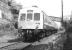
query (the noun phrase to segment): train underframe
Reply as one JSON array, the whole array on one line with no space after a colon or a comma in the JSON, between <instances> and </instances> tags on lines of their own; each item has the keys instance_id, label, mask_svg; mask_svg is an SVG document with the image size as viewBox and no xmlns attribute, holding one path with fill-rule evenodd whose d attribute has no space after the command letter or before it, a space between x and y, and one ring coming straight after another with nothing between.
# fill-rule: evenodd
<instances>
[{"instance_id":1,"label":"train underframe","mask_svg":"<svg viewBox=\"0 0 72 50\"><path fill-rule=\"evenodd\" d=\"M24 42L33 42L38 41L43 38L51 35L52 34L56 33L57 31L57 29L52 30L48 29L50 30L42 29L20 29L19 32L20 33L19 36L22 40Z\"/></svg>"}]
</instances>

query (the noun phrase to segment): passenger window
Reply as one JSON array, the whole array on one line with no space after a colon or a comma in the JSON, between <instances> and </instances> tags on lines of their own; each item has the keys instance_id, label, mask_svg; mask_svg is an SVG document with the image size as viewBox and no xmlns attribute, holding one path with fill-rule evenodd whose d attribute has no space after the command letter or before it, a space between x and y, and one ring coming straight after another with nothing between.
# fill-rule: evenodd
<instances>
[{"instance_id":1,"label":"passenger window","mask_svg":"<svg viewBox=\"0 0 72 50\"><path fill-rule=\"evenodd\" d=\"M34 13L34 20L37 20L35 21L40 20L40 13Z\"/></svg>"},{"instance_id":2,"label":"passenger window","mask_svg":"<svg viewBox=\"0 0 72 50\"><path fill-rule=\"evenodd\" d=\"M27 19L30 20L32 20L32 13L28 13L27 15Z\"/></svg>"},{"instance_id":3,"label":"passenger window","mask_svg":"<svg viewBox=\"0 0 72 50\"><path fill-rule=\"evenodd\" d=\"M19 20L25 20L25 18L26 14L21 14L21 19Z\"/></svg>"}]
</instances>

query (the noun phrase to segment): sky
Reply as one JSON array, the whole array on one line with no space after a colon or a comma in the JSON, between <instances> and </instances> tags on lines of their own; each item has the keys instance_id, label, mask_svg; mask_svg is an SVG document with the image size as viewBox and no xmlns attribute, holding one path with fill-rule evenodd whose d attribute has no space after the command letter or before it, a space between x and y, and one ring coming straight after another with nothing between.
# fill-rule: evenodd
<instances>
[{"instance_id":1,"label":"sky","mask_svg":"<svg viewBox=\"0 0 72 50\"><path fill-rule=\"evenodd\" d=\"M15 0L16 2L17 3L23 5L23 7L26 7L36 5L46 13L47 15L52 16L61 17L61 0ZM69 5L72 5L72 4L71 0L63 0L63 2L64 8L63 6L64 10L64 16L72 14L71 13L72 7Z\"/></svg>"},{"instance_id":2,"label":"sky","mask_svg":"<svg viewBox=\"0 0 72 50\"><path fill-rule=\"evenodd\" d=\"M23 7L27 7L31 6L36 5L42 10L49 16L62 17L62 14L61 7L62 9L61 4L61 0L15 0L16 3L23 5ZM63 14L65 18L67 15L68 19L70 14L71 15L72 8L71 4L72 6L72 0L63 0ZM60 22L54 22L57 23L57 24L60 29L61 23Z\"/></svg>"}]
</instances>

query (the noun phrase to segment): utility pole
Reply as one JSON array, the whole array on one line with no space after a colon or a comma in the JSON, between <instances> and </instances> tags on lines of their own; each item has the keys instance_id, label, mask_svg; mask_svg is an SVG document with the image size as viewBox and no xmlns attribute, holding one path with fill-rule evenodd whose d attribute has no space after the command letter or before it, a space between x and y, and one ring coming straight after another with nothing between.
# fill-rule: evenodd
<instances>
[{"instance_id":1,"label":"utility pole","mask_svg":"<svg viewBox=\"0 0 72 50\"><path fill-rule=\"evenodd\" d=\"M63 21L63 0L61 0L61 9L62 19L62 23Z\"/></svg>"}]
</instances>

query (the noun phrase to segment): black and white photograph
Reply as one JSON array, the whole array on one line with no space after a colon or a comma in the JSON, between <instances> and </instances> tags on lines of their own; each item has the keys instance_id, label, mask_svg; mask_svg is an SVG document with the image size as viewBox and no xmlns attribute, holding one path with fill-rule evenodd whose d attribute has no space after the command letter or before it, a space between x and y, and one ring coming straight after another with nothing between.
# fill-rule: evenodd
<instances>
[{"instance_id":1,"label":"black and white photograph","mask_svg":"<svg viewBox=\"0 0 72 50\"><path fill-rule=\"evenodd\" d=\"M71 27L72 21L72 9L71 4L72 6L72 0L0 0L0 50L72 50L72 25Z\"/></svg>"}]
</instances>

